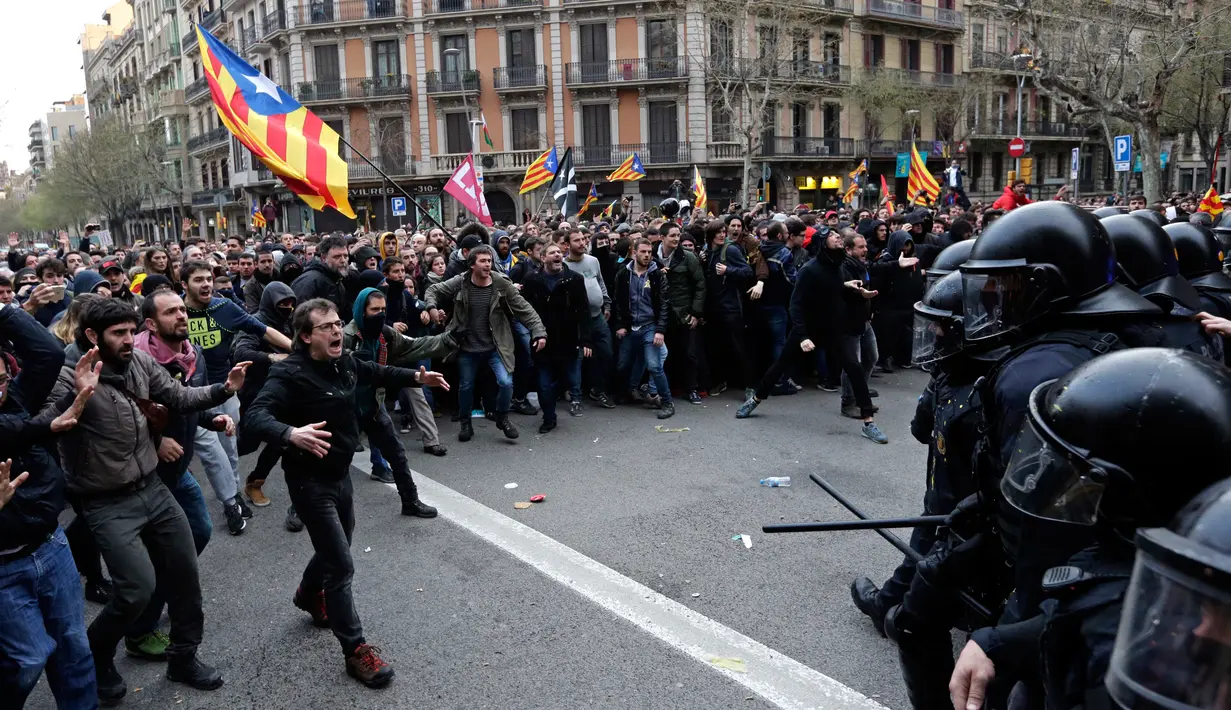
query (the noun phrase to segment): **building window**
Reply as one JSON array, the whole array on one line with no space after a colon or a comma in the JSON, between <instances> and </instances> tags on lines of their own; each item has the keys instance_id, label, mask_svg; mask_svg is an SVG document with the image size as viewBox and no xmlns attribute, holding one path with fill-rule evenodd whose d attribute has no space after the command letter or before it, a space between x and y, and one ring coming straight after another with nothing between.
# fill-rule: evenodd
<instances>
[{"instance_id":1,"label":"building window","mask_svg":"<svg viewBox=\"0 0 1231 710\"><path fill-rule=\"evenodd\" d=\"M340 69L337 44L313 46L313 52L315 79L314 84L306 87L308 94L307 98L319 98L326 99L339 98L341 94Z\"/></svg>"},{"instance_id":2,"label":"building window","mask_svg":"<svg viewBox=\"0 0 1231 710\"><path fill-rule=\"evenodd\" d=\"M801 102L794 102L791 107L792 111L792 136L798 138L807 137L809 132L808 127L808 108L806 104Z\"/></svg>"},{"instance_id":3,"label":"building window","mask_svg":"<svg viewBox=\"0 0 1231 710\"><path fill-rule=\"evenodd\" d=\"M716 64L720 67L728 65L735 55L734 42L730 21L725 20L713 20L710 25L710 61Z\"/></svg>"},{"instance_id":4,"label":"building window","mask_svg":"<svg viewBox=\"0 0 1231 710\"><path fill-rule=\"evenodd\" d=\"M841 46L841 35L834 33L825 33L822 38L822 61L828 66L836 65L840 64Z\"/></svg>"},{"instance_id":5,"label":"building window","mask_svg":"<svg viewBox=\"0 0 1231 710\"><path fill-rule=\"evenodd\" d=\"M380 154L386 170L396 173L404 173L403 167L406 163L405 134L402 116L382 117L377 121L377 136Z\"/></svg>"},{"instance_id":6,"label":"building window","mask_svg":"<svg viewBox=\"0 0 1231 710\"><path fill-rule=\"evenodd\" d=\"M68 125L68 137L71 138L75 137L76 133L76 125Z\"/></svg>"},{"instance_id":7,"label":"building window","mask_svg":"<svg viewBox=\"0 0 1231 710\"><path fill-rule=\"evenodd\" d=\"M450 154L467 153L470 149L471 141L470 128L468 114L464 112L451 112L445 114L446 134L446 152Z\"/></svg>"},{"instance_id":8,"label":"building window","mask_svg":"<svg viewBox=\"0 0 1231 710\"><path fill-rule=\"evenodd\" d=\"M951 44L936 44L936 70L941 73L946 74L953 74L955 70L954 46Z\"/></svg>"},{"instance_id":9,"label":"building window","mask_svg":"<svg viewBox=\"0 0 1231 710\"><path fill-rule=\"evenodd\" d=\"M901 45L902 59L901 57L902 68L913 71L917 71L921 69L920 46L920 41L916 39L903 39Z\"/></svg>"},{"instance_id":10,"label":"building window","mask_svg":"<svg viewBox=\"0 0 1231 710\"><path fill-rule=\"evenodd\" d=\"M442 79L447 84L460 85L462 78L461 73L469 68L468 39L466 35L449 35L441 38L441 55ZM445 53L450 49L459 49L459 53Z\"/></svg>"},{"instance_id":11,"label":"building window","mask_svg":"<svg viewBox=\"0 0 1231 710\"><path fill-rule=\"evenodd\" d=\"M581 76L581 81L602 81L608 79L608 57L607 26L605 22L600 24L584 24L579 27L579 56Z\"/></svg>"},{"instance_id":12,"label":"building window","mask_svg":"<svg viewBox=\"0 0 1231 710\"><path fill-rule=\"evenodd\" d=\"M822 135L827 138L836 138L840 137L841 122L840 118L841 114L841 105L837 103L824 103L822 110Z\"/></svg>"},{"instance_id":13,"label":"building window","mask_svg":"<svg viewBox=\"0 0 1231 710\"><path fill-rule=\"evenodd\" d=\"M983 24L979 23L971 23L971 39L972 55L975 56L982 54L984 41L985 29Z\"/></svg>"},{"instance_id":14,"label":"building window","mask_svg":"<svg viewBox=\"0 0 1231 710\"><path fill-rule=\"evenodd\" d=\"M730 142L734 140L731 114L726 108L716 105L711 108L711 139L715 142Z\"/></svg>"},{"instance_id":15,"label":"building window","mask_svg":"<svg viewBox=\"0 0 1231 710\"><path fill-rule=\"evenodd\" d=\"M390 78L396 81L400 81L401 69L399 51L399 42L395 40L372 41L372 63L377 78Z\"/></svg>"},{"instance_id":16,"label":"building window","mask_svg":"<svg viewBox=\"0 0 1231 710\"><path fill-rule=\"evenodd\" d=\"M533 30L528 28L510 30L506 31L506 48L507 52L506 65L513 68L524 68L534 66L536 58Z\"/></svg>"},{"instance_id":17,"label":"building window","mask_svg":"<svg viewBox=\"0 0 1231 710\"><path fill-rule=\"evenodd\" d=\"M54 141L58 141L59 137L58 126L50 126L51 140Z\"/></svg>"},{"instance_id":18,"label":"building window","mask_svg":"<svg viewBox=\"0 0 1231 710\"><path fill-rule=\"evenodd\" d=\"M884 35L865 35L864 42L864 63L865 67L872 68L883 66L885 57L884 39Z\"/></svg>"},{"instance_id":19,"label":"building window","mask_svg":"<svg viewBox=\"0 0 1231 710\"><path fill-rule=\"evenodd\" d=\"M512 137L512 150L538 150L541 145L539 129L539 109L535 108L511 109L510 118Z\"/></svg>"},{"instance_id":20,"label":"building window","mask_svg":"<svg viewBox=\"0 0 1231 710\"><path fill-rule=\"evenodd\" d=\"M610 154L611 138L610 108L607 103L582 105L582 126L583 146L587 162L591 164L600 165L610 159L609 155L603 155L602 150Z\"/></svg>"},{"instance_id":21,"label":"building window","mask_svg":"<svg viewBox=\"0 0 1231 710\"><path fill-rule=\"evenodd\" d=\"M228 165L228 158L222 158L219 163L219 170L221 181L223 187L229 187L231 183L230 180L230 173Z\"/></svg>"}]
</instances>

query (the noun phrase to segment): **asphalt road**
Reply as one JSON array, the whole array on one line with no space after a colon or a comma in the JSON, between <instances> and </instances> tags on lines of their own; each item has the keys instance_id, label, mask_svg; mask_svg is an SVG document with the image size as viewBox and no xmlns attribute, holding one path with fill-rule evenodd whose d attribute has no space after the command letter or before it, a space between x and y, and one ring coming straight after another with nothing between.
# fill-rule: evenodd
<instances>
[{"instance_id":1,"label":"asphalt road","mask_svg":"<svg viewBox=\"0 0 1231 710\"><path fill-rule=\"evenodd\" d=\"M546 436L537 435L538 417L515 417L523 436L508 442L489 421L476 421L476 439L464 445L456 441L457 425L438 419L450 453L445 459L423 455L417 440L405 435L412 469L451 491L424 484L426 501L441 502L446 514L435 520L401 518L393 490L354 470L358 523L354 538L355 596L369 642L379 646L398 673L392 686L369 691L345 675L338 645L328 631L314 629L289 600L311 551L307 533L290 534L281 527L287 497L279 474L266 485L274 506L258 510L243 536L229 537L217 503L211 503L216 533L201 558L207 629L201 655L221 669L227 685L210 694L167 683L161 665L124 658L118 664L130 687L126 707L241 708L692 708L855 707L826 695L794 705L755 685L759 667L746 674L720 670L672 638L673 623L631 623L617 603L607 603L602 576L589 591L546 563L527 562L474 531L510 518L643 587L650 603L746 637L867 697L865 707L910 708L898 674L895 651L851 605L847 585L859 573L882 581L900 560L900 554L870 531L766 536L759 527L769 522L848 519L852 517L807 479L810 472L823 476L875 516L914 515L921 510L926 449L909 436L908 425L927 375L912 370L872 380L881 395L878 422L891 441L882 447L860 437L858 422L838 415L838 395L808 389L798 395L770 399L746 422L733 419L740 397L732 391L696 407L680 401L675 418L660 423L648 409L587 407L581 419L560 412L560 427ZM44 681L27 707L55 707ZM759 478L791 475L790 488L762 488ZM523 511L512 505L542 492L548 500ZM478 524L462 518L465 510L479 511ZM752 548L730 538L750 534ZM659 433L656 424L689 431Z\"/></svg>"}]
</instances>

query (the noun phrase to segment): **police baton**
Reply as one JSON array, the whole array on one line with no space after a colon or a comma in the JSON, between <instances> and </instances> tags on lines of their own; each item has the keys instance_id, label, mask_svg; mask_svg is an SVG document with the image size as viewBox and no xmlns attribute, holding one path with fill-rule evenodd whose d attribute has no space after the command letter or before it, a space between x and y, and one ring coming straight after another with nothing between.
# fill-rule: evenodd
<instances>
[{"instance_id":1,"label":"police baton","mask_svg":"<svg viewBox=\"0 0 1231 710\"><path fill-rule=\"evenodd\" d=\"M834 531L873 530L899 528L932 527L944 524L948 516L921 516L905 518L875 519L865 519L850 521L769 524L761 526L764 533L823 532Z\"/></svg>"}]
</instances>

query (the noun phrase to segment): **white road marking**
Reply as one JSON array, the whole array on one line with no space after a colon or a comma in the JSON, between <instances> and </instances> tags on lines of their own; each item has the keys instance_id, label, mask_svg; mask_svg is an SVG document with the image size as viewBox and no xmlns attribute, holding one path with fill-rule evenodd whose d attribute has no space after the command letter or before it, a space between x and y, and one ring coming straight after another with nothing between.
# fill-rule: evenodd
<instances>
[{"instance_id":1,"label":"white road marking","mask_svg":"<svg viewBox=\"0 0 1231 710\"><path fill-rule=\"evenodd\" d=\"M885 710L884 706L841 683L643 585L541 533L417 472L413 472L422 499L439 510L440 516L501 549L545 575L741 685L784 710ZM747 664L745 674L721 668L710 662L716 658L740 658ZM361 470L370 463L366 452L355 457L352 465Z\"/></svg>"}]
</instances>

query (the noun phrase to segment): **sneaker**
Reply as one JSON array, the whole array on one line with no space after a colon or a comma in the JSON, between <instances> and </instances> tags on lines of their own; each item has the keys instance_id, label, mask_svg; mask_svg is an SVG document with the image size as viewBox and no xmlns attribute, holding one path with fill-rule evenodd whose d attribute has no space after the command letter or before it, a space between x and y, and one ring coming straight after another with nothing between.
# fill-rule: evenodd
<instances>
[{"instance_id":1,"label":"sneaker","mask_svg":"<svg viewBox=\"0 0 1231 710\"><path fill-rule=\"evenodd\" d=\"M376 481L384 483L394 483L395 481L391 469L380 467L378 468L373 468L370 474L370 479Z\"/></svg>"},{"instance_id":2,"label":"sneaker","mask_svg":"<svg viewBox=\"0 0 1231 710\"><path fill-rule=\"evenodd\" d=\"M514 424L510 421L507 416L507 415L496 420L496 427L503 432L505 437L509 439L516 439L519 437L519 433Z\"/></svg>"},{"instance_id":3,"label":"sneaker","mask_svg":"<svg viewBox=\"0 0 1231 710\"><path fill-rule=\"evenodd\" d=\"M539 409L524 399L515 399L512 400L510 411L518 414L530 416L536 415Z\"/></svg>"},{"instance_id":4,"label":"sneaker","mask_svg":"<svg viewBox=\"0 0 1231 710\"><path fill-rule=\"evenodd\" d=\"M645 405L652 409L660 409L663 405L663 401L661 396L656 394L650 394L645 399Z\"/></svg>"},{"instance_id":5,"label":"sneaker","mask_svg":"<svg viewBox=\"0 0 1231 710\"><path fill-rule=\"evenodd\" d=\"M556 428L557 424L556 420L546 421L546 420L538 427L538 434L546 434L550 432Z\"/></svg>"},{"instance_id":6,"label":"sneaker","mask_svg":"<svg viewBox=\"0 0 1231 710\"><path fill-rule=\"evenodd\" d=\"M356 650L354 654L346 658L346 670L349 675L355 678L370 688L379 688L388 684L394 678L394 669L381 658L379 649L367 644L361 644Z\"/></svg>"},{"instance_id":7,"label":"sneaker","mask_svg":"<svg viewBox=\"0 0 1231 710\"><path fill-rule=\"evenodd\" d=\"M116 668L113 660L103 661L95 657L97 693L99 704L104 707L112 707L120 704L127 691L125 681Z\"/></svg>"},{"instance_id":8,"label":"sneaker","mask_svg":"<svg viewBox=\"0 0 1231 710\"><path fill-rule=\"evenodd\" d=\"M712 386L711 387L708 393L712 396L718 396L729 388L726 383L720 383Z\"/></svg>"},{"instance_id":9,"label":"sneaker","mask_svg":"<svg viewBox=\"0 0 1231 710\"><path fill-rule=\"evenodd\" d=\"M569 415L575 417L579 417L583 416L582 408L582 404L580 400L574 400L570 402Z\"/></svg>"},{"instance_id":10,"label":"sneaker","mask_svg":"<svg viewBox=\"0 0 1231 710\"><path fill-rule=\"evenodd\" d=\"M401 515L425 518L437 518L438 512L436 508L427 505L417 498L411 501L403 501L401 511Z\"/></svg>"},{"instance_id":11,"label":"sneaker","mask_svg":"<svg viewBox=\"0 0 1231 710\"><path fill-rule=\"evenodd\" d=\"M838 386L825 382L821 382L816 385L817 389L823 391L832 393L838 391Z\"/></svg>"},{"instance_id":12,"label":"sneaker","mask_svg":"<svg viewBox=\"0 0 1231 710\"><path fill-rule=\"evenodd\" d=\"M329 628L330 624L326 610L324 592L320 590L314 594L305 594L301 586L296 591L293 597L293 605L311 615L313 625L319 628Z\"/></svg>"},{"instance_id":13,"label":"sneaker","mask_svg":"<svg viewBox=\"0 0 1231 710\"><path fill-rule=\"evenodd\" d=\"M596 402L601 408L608 409L614 409L616 406L615 402L604 392L592 389L588 396L591 400Z\"/></svg>"},{"instance_id":14,"label":"sneaker","mask_svg":"<svg viewBox=\"0 0 1231 710\"><path fill-rule=\"evenodd\" d=\"M869 395L874 398L879 397L879 393L876 389L872 388L869 388Z\"/></svg>"},{"instance_id":15,"label":"sneaker","mask_svg":"<svg viewBox=\"0 0 1231 710\"><path fill-rule=\"evenodd\" d=\"M423 452L439 457L447 456L447 448L441 444L435 444L437 445L423 446Z\"/></svg>"},{"instance_id":16,"label":"sneaker","mask_svg":"<svg viewBox=\"0 0 1231 710\"><path fill-rule=\"evenodd\" d=\"M166 650L170 643L169 637L165 634L156 630L134 638L126 637L124 642L126 654L133 657L151 661L163 661L167 660Z\"/></svg>"},{"instance_id":17,"label":"sneaker","mask_svg":"<svg viewBox=\"0 0 1231 710\"><path fill-rule=\"evenodd\" d=\"M224 512L227 522L228 531L234 536L242 533L246 526L246 522L242 514L242 510L237 502L229 506L224 506Z\"/></svg>"},{"instance_id":18,"label":"sneaker","mask_svg":"<svg viewBox=\"0 0 1231 710\"><path fill-rule=\"evenodd\" d=\"M166 676L169 681L185 684L199 690L214 690L219 688L224 684L221 674L213 667L203 662L194 655L188 657L172 659L168 664Z\"/></svg>"},{"instance_id":19,"label":"sneaker","mask_svg":"<svg viewBox=\"0 0 1231 710\"><path fill-rule=\"evenodd\" d=\"M841 414L849 418L862 419L863 417L861 410L857 404L853 403L850 403L841 405Z\"/></svg>"},{"instance_id":20,"label":"sneaker","mask_svg":"<svg viewBox=\"0 0 1231 710\"><path fill-rule=\"evenodd\" d=\"M738 419L748 418L759 404L760 402L756 399L755 395L750 395L745 401L737 410L736 417Z\"/></svg>"},{"instance_id":21,"label":"sneaker","mask_svg":"<svg viewBox=\"0 0 1231 710\"><path fill-rule=\"evenodd\" d=\"M291 532L299 532L304 529L304 525L298 516L293 505L288 507L288 508L285 520L285 528Z\"/></svg>"},{"instance_id":22,"label":"sneaker","mask_svg":"<svg viewBox=\"0 0 1231 710\"><path fill-rule=\"evenodd\" d=\"M756 389L754 388L748 387L744 389L744 399L746 400L755 397L756 393Z\"/></svg>"},{"instance_id":23,"label":"sneaker","mask_svg":"<svg viewBox=\"0 0 1231 710\"><path fill-rule=\"evenodd\" d=\"M688 399L691 404L695 405L699 405L703 404L702 399L698 392L695 390L688 392Z\"/></svg>"},{"instance_id":24,"label":"sneaker","mask_svg":"<svg viewBox=\"0 0 1231 710\"><path fill-rule=\"evenodd\" d=\"M884 628L885 612L881 607L879 600L879 589L868 577L859 577L851 583L850 592L856 608L871 619L875 628L881 636L885 636Z\"/></svg>"},{"instance_id":25,"label":"sneaker","mask_svg":"<svg viewBox=\"0 0 1231 710\"><path fill-rule=\"evenodd\" d=\"M240 509L242 517L245 519L253 519L253 512L251 508L250 509L242 496L237 496L235 500Z\"/></svg>"},{"instance_id":26,"label":"sneaker","mask_svg":"<svg viewBox=\"0 0 1231 710\"><path fill-rule=\"evenodd\" d=\"M271 501L263 492L262 488L265 482L264 480L255 480L246 484L244 490L244 494L254 507L266 507L270 505Z\"/></svg>"},{"instance_id":27,"label":"sneaker","mask_svg":"<svg viewBox=\"0 0 1231 710\"><path fill-rule=\"evenodd\" d=\"M800 391L804 388L795 382L792 378L787 378L786 383L788 386L793 387L796 391Z\"/></svg>"},{"instance_id":28,"label":"sneaker","mask_svg":"<svg viewBox=\"0 0 1231 710\"><path fill-rule=\"evenodd\" d=\"M638 404L643 404L646 400L646 395L637 389L634 389L629 391L627 399L629 403Z\"/></svg>"},{"instance_id":29,"label":"sneaker","mask_svg":"<svg viewBox=\"0 0 1231 710\"><path fill-rule=\"evenodd\" d=\"M675 413L674 402L671 400L664 400L657 414L657 419L664 420L672 417Z\"/></svg>"},{"instance_id":30,"label":"sneaker","mask_svg":"<svg viewBox=\"0 0 1231 710\"><path fill-rule=\"evenodd\" d=\"M459 442L467 442L471 440L474 434L472 423L470 418L461 419L458 437Z\"/></svg>"},{"instance_id":31,"label":"sneaker","mask_svg":"<svg viewBox=\"0 0 1231 710\"><path fill-rule=\"evenodd\" d=\"M400 425L399 433L404 434L408 434L412 432L411 424L408 420L403 420Z\"/></svg>"},{"instance_id":32,"label":"sneaker","mask_svg":"<svg viewBox=\"0 0 1231 710\"><path fill-rule=\"evenodd\" d=\"M888 444L888 439L881 431L874 422L865 422L861 432L862 436L878 444Z\"/></svg>"},{"instance_id":33,"label":"sneaker","mask_svg":"<svg viewBox=\"0 0 1231 710\"><path fill-rule=\"evenodd\" d=\"M87 580L84 586L84 595L86 600L103 605L107 604L110 599L112 591L112 584L110 580L104 577L98 580Z\"/></svg>"}]
</instances>

